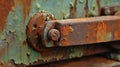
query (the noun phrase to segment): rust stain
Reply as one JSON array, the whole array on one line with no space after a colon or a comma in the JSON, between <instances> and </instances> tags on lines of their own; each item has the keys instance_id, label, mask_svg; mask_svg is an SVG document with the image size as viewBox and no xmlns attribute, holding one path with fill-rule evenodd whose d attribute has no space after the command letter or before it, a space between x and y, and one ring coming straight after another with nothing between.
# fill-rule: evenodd
<instances>
[{"instance_id":1,"label":"rust stain","mask_svg":"<svg viewBox=\"0 0 120 67\"><path fill-rule=\"evenodd\" d=\"M24 14L24 19L23 19L25 23L25 19L29 16L29 13L31 8L32 0L15 0L15 5L18 5L22 7L23 9L23 14L24 12L23 16Z\"/></svg>"},{"instance_id":2,"label":"rust stain","mask_svg":"<svg viewBox=\"0 0 120 67\"><path fill-rule=\"evenodd\" d=\"M1 48L0 51L0 58L4 56L2 55L6 55L5 54L6 49L5 48Z\"/></svg>"},{"instance_id":3,"label":"rust stain","mask_svg":"<svg viewBox=\"0 0 120 67\"><path fill-rule=\"evenodd\" d=\"M90 25L88 23L88 29L96 31L97 29L96 28L96 24Z\"/></svg>"},{"instance_id":4,"label":"rust stain","mask_svg":"<svg viewBox=\"0 0 120 67\"><path fill-rule=\"evenodd\" d=\"M5 53L6 49L4 48L0 48L0 59Z\"/></svg>"},{"instance_id":5,"label":"rust stain","mask_svg":"<svg viewBox=\"0 0 120 67\"><path fill-rule=\"evenodd\" d=\"M86 15L87 18L88 14L88 0L86 0L85 7L84 8Z\"/></svg>"},{"instance_id":6,"label":"rust stain","mask_svg":"<svg viewBox=\"0 0 120 67\"><path fill-rule=\"evenodd\" d=\"M15 5L19 5L18 4L22 6L23 7L24 17L25 18L29 16L30 8L31 8L32 0L17 0L16 2L15 0Z\"/></svg>"},{"instance_id":7,"label":"rust stain","mask_svg":"<svg viewBox=\"0 0 120 67\"><path fill-rule=\"evenodd\" d=\"M74 0L74 2L72 6L71 4L70 11L70 18L75 18L76 17L77 9L77 0Z\"/></svg>"},{"instance_id":8,"label":"rust stain","mask_svg":"<svg viewBox=\"0 0 120 67\"><path fill-rule=\"evenodd\" d=\"M71 26L67 25L62 28L63 32L63 35L66 36L73 32L74 30Z\"/></svg>"},{"instance_id":9,"label":"rust stain","mask_svg":"<svg viewBox=\"0 0 120 67\"><path fill-rule=\"evenodd\" d=\"M88 25L90 24L87 25L89 31L92 31L90 32L88 32L86 35L86 41L90 43L95 41L96 37L96 35L91 32L97 33L95 32L97 32L96 26L97 28L97 24Z\"/></svg>"},{"instance_id":10,"label":"rust stain","mask_svg":"<svg viewBox=\"0 0 120 67\"><path fill-rule=\"evenodd\" d=\"M120 25L120 21L118 21L118 29L117 27L118 30L114 32L114 38L118 40L119 38L120 40L120 29L119 31Z\"/></svg>"},{"instance_id":11,"label":"rust stain","mask_svg":"<svg viewBox=\"0 0 120 67\"><path fill-rule=\"evenodd\" d=\"M74 30L70 25L65 25L67 26L62 27L61 33L62 33L64 37L61 43L64 45L66 45L66 46L70 44L72 41L70 41L69 34L75 31Z\"/></svg>"},{"instance_id":12,"label":"rust stain","mask_svg":"<svg viewBox=\"0 0 120 67\"><path fill-rule=\"evenodd\" d=\"M14 5L14 0L6 0L8 1L4 0L0 0L0 21L1 19L0 24L0 32L4 29L7 22L6 20L8 15L10 11Z\"/></svg>"},{"instance_id":13,"label":"rust stain","mask_svg":"<svg viewBox=\"0 0 120 67\"><path fill-rule=\"evenodd\" d=\"M116 31L114 34L115 39L120 39L120 31Z\"/></svg>"},{"instance_id":14,"label":"rust stain","mask_svg":"<svg viewBox=\"0 0 120 67\"><path fill-rule=\"evenodd\" d=\"M30 10L32 2L32 0L21 0L23 5L24 13L24 18L28 17L29 15Z\"/></svg>"},{"instance_id":15,"label":"rust stain","mask_svg":"<svg viewBox=\"0 0 120 67\"><path fill-rule=\"evenodd\" d=\"M98 6L98 12L99 14L98 15L102 14L101 13L101 9L100 0L97 0L96 2Z\"/></svg>"},{"instance_id":16,"label":"rust stain","mask_svg":"<svg viewBox=\"0 0 120 67\"><path fill-rule=\"evenodd\" d=\"M107 30L108 25L103 22L101 23L99 23L97 27L97 42L104 42L106 40L108 32L108 28Z\"/></svg>"}]
</instances>

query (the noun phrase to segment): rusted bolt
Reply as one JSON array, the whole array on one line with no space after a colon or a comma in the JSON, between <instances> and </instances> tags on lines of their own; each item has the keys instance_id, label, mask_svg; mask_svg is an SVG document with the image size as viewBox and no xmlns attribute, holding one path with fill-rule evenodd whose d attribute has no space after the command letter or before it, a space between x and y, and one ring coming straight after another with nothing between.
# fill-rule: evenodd
<instances>
[{"instance_id":1,"label":"rusted bolt","mask_svg":"<svg viewBox=\"0 0 120 67\"><path fill-rule=\"evenodd\" d=\"M48 34L48 38L52 40L53 41L58 41L58 40L60 37L60 32L56 29L51 29Z\"/></svg>"}]
</instances>

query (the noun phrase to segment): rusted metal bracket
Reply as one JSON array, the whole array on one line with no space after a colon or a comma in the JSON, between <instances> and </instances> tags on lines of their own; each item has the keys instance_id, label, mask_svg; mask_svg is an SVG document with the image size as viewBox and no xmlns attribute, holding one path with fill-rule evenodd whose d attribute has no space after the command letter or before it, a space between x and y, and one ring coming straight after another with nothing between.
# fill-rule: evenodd
<instances>
[{"instance_id":1,"label":"rusted metal bracket","mask_svg":"<svg viewBox=\"0 0 120 67\"><path fill-rule=\"evenodd\" d=\"M28 33L28 40L31 45L36 49L40 49L41 47L45 47L62 46L69 46L82 45L98 43L104 42L115 41L120 40L120 17L118 16L105 16L97 17L85 18L73 19L59 20L45 21L44 17L42 16L46 13L38 13L40 14L36 14L31 20L28 26L27 35ZM51 16L48 16L53 19L51 14Z\"/></svg>"},{"instance_id":2,"label":"rusted metal bracket","mask_svg":"<svg viewBox=\"0 0 120 67\"><path fill-rule=\"evenodd\" d=\"M55 20L54 16L46 12L41 12L39 13L34 15L33 18L31 18L30 22L27 27L27 35L28 39L27 39L29 43L34 49L39 50L41 46L42 47L44 46L42 44L46 43L43 41L45 41L44 36L45 35L47 34L42 31L46 30L43 28L47 25L45 25L46 22L45 21L51 20ZM51 26L52 26L52 25L51 24Z\"/></svg>"}]
</instances>

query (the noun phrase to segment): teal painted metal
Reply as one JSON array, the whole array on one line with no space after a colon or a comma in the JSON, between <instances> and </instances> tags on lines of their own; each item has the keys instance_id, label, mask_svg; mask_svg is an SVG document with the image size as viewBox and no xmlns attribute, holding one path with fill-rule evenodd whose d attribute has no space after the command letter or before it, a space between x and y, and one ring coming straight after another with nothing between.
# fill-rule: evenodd
<instances>
[{"instance_id":1,"label":"teal painted metal","mask_svg":"<svg viewBox=\"0 0 120 67\"><path fill-rule=\"evenodd\" d=\"M4 54L0 55L0 60L5 63L5 62L9 62L11 60L15 60L13 61L17 64L21 64L22 63L28 65L38 61L42 63L45 62L49 62L54 59L58 60L67 58L80 57L84 55L84 51L82 51L87 49L87 47L86 46L74 47L57 48L52 49L50 52L44 52L46 53L40 52L38 52L31 48L26 41L27 38L26 33L26 27L29 22L30 18L35 14L41 11L45 11L52 14L57 18L55 19L60 19L77 18L93 16L99 16L100 14L99 12L101 7L114 5L118 5L120 4L120 0L36 0L30 1L31 3L31 5L29 5L30 10L28 11L30 12L25 12L28 13L28 16L25 16L25 15L24 10L25 7L29 7L27 5L23 6L23 3L18 0L14 0L15 6L13 6L11 12L10 10L6 20L6 26L2 32L0 34L0 51L3 51L3 53ZM64 51L68 52L68 54L64 53ZM98 1L100 1L99 5L98 6ZM64 49L63 51L59 51L62 49ZM77 3L77 4L75 3L76 1ZM67 54L69 56L66 56ZM64 58L65 55L66 57ZM26 2L25 4L27 4Z\"/></svg>"}]
</instances>

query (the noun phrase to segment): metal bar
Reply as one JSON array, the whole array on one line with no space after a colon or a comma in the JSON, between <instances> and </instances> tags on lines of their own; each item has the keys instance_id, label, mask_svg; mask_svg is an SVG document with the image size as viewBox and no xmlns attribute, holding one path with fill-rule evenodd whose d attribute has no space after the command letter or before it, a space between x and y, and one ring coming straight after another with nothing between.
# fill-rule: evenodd
<instances>
[{"instance_id":1,"label":"metal bar","mask_svg":"<svg viewBox=\"0 0 120 67\"><path fill-rule=\"evenodd\" d=\"M75 58L79 58L85 56L93 55L103 53L111 51L106 47L105 48L102 44L99 44L95 45L90 45L86 46L86 45L79 46L65 47L60 47L46 48L40 48L44 50L39 52L41 53L43 58L47 57L45 61L39 60L36 61L30 64L30 66L41 64L49 63L58 61L63 60L71 59ZM93 49L96 48L98 49Z\"/></svg>"},{"instance_id":2,"label":"metal bar","mask_svg":"<svg viewBox=\"0 0 120 67\"><path fill-rule=\"evenodd\" d=\"M120 67L120 63L119 62L112 59L107 58L99 56L90 56L88 57L84 57L79 59L79 58L65 61L63 61L52 63L42 65L38 65L36 66L49 67ZM30 67L32 67L31 65Z\"/></svg>"},{"instance_id":3,"label":"metal bar","mask_svg":"<svg viewBox=\"0 0 120 67\"><path fill-rule=\"evenodd\" d=\"M67 46L80 45L91 44L95 43L106 42L120 40L120 17L118 16L103 16L101 17L86 18L74 19L63 20L49 21L52 22L56 22L55 29L58 29L59 30L61 35L60 34L61 38L59 39L59 43L56 44L58 45L51 45L54 46Z\"/></svg>"}]
</instances>

